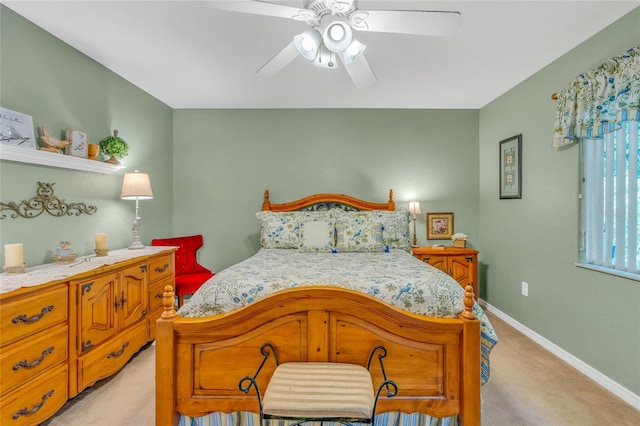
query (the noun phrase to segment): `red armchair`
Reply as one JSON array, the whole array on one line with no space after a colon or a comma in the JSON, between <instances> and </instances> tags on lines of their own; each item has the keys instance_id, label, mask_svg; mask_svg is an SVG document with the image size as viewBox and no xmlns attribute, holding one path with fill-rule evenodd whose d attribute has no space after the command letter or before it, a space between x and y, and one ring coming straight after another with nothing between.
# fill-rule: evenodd
<instances>
[{"instance_id":1,"label":"red armchair","mask_svg":"<svg viewBox=\"0 0 640 426\"><path fill-rule=\"evenodd\" d=\"M197 250L203 246L203 239L202 235L189 236L169 238L155 239L151 242L152 246L175 246L179 247L175 253L175 292L178 298L178 307L182 306L185 295L193 294L200 286L215 274L198 263L196 255Z\"/></svg>"}]
</instances>

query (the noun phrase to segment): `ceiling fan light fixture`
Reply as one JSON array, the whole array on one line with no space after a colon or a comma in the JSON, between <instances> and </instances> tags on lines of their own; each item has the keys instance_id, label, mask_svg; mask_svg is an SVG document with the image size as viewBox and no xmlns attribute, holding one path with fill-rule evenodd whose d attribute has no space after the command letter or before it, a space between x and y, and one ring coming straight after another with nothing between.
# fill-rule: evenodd
<instances>
[{"instance_id":1,"label":"ceiling fan light fixture","mask_svg":"<svg viewBox=\"0 0 640 426\"><path fill-rule=\"evenodd\" d=\"M342 52L351 44L353 37L352 30L348 24L340 20L336 20L331 22L325 27L322 38L326 47L333 52Z\"/></svg>"},{"instance_id":2,"label":"ceiling fan light fixture","mask_svg":"<svg viewBox=\"0 0 640 426\"><path fill-rule=\"evenodd\" d=\"M322 42L322 38L320 33L314 29L309 29L298 35L294 36L294 43L299 53L305 58L309 60L314 60L318 53L319 48Z\"/></svg>"},{"instance_id":3,"label":"ceiling fan light fixture","mask_svg":"<svg viewBox=\"0 0 640 426\"><path fill-rule=\"evenodd\" d=\"M328 9L333 13L340 13L344 14L351 10L354 6L354 0L325 0L325 4Z\"/></svg>"},{"instance_id":4,"label":"ceiling fan light fixture","mask_svg":"<svg viewBox=\"0 0 640 426\"><path fill-rule=\"evenodd\" d=\"M344 61L347 66L352 63L360 57L361 57L365 50L366 50L367 46L355 39L354 39L350 45L344 50L343 55Z\"/></svg>"},{"instance_id":5,"label":"ceiling fan light fixture","mask_svg":"<svg viewBox=\"0 0 640 426\"><path fill-rule=\"evenodd\" d=\"M314 65L322 68L333 69L338 67L337 61L337 57L335 52L331 51L323 44L321 44L316 57L314 61Z\"/></svg>"}]
</instances>

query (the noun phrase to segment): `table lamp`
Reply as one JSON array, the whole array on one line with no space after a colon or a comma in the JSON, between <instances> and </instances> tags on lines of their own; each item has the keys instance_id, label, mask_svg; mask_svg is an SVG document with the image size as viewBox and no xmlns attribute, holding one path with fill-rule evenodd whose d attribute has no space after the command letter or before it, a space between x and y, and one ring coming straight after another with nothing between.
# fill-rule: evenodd
<instances>
[{"instance_id":1,"label":"table lamp","mask_svg":"<svg viewBox=\"0 0 640 426\"><path fill-rule=\"evenodd\" d=\"M153 199L153 195L149 177L147 173L142 173L136 170L133 173L125 173L121 194L121 199L128 200L136 200L135 219L133 223L133 240L128 249L141 249L145 247L140 240L140 236L139 231L141 223L141 219L139 216L139 200Z\"/></svg>"},{"instance_id":2,"label":"table lamp","mask_svg":"<svg viewBox=\"0 0 640 426\"><path fill-rule=\"evenodd\" d=\"M417 246L416 225L416 215L421 213L420 206L418 201L411 201L409 204L409 210L410 212L413 216L414 229L413 236L413 246Z\"/></svg>"}]
</instances>

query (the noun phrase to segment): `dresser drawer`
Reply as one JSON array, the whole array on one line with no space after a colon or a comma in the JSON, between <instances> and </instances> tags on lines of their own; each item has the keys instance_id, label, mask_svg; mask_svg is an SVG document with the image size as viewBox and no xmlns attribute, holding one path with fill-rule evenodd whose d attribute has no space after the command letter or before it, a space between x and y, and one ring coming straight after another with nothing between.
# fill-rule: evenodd
<instances>
[{"instance_id":1,"label":"dresser drawer","mask_svg":"<svg viewBox=\"0 0 640 426\"><path fill-rule=\"evenodd\" d=\"M154 259L149 261L149 282L151 283L164 278L172 276L174 272L174 255L172 251L170 254Z\"/></svg>"},{"instance_id":2,"label":"dresser drawer","mask_svg":"<svg viewBox=\"0 0 640 426\"><path fill-rule=\"evenodd\" d=\"M156 309L161 308L162 304L164 289L166 285L174 285L172 278L168 278L161 281L153 283L148 287L149 310L152 311Z\"/></svg>"},{"instance_id":3,"label":"dresser drawer","mask_svg":"<svg viewBox=\"0 0 640 426\"><path fill-rule=\"evenodd\" d=\"M97 347L85 356L78 358L77 380L78 392L100 380L113 374L122 368L129 360L147 341L147 321L141 321L140 323Z\"/></svg>"},{"instance_id":4,"label":"dresser drawer","mask_svg":"<svg viewBox=\"0 0 640 426\"><path fill-rule=\"evenodd\" d=\"M68 395L68 372L66 364L62 364L16 391L2 397L2 405L0 409L0 425L7 426L38 425L50 417L66 403Z\"/></svg>"},{"instance_id":5,"label":"dresser drawer","mask_svg":"<svg viewBox=\"0 0 640 426\"><path fill-rule=\"evenodd\" d=\"M66 324L44 331L21 342L4 348L0 357L0 391L3 395L46 371L53 366L68 359L68 330Z\"/></svg>"},{"instance_id":6,"label":"dresser drawer","mask_svg":"<svg viewBox=\"0 0 640 426\"><path fill-rule=\"evenodd\" d=\"M66 321L68 316L67 299L67 289L66 284L52 290L44 291L39 294L31 292L28 298L17 298L2 303L0 314L1 346L3 346L14 341L21 339L41 331L55 324Z\"/></svg>"}]
</instances>

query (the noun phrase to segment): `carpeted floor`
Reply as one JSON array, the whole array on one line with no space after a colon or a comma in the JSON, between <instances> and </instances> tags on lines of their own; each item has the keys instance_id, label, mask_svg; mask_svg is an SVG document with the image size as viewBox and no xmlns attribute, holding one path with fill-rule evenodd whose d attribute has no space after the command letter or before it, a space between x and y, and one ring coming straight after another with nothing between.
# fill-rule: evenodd
<instances>
[{"instance_id":1,"label":"carpeted floor","mask_svg":"<svg viewBox=\"0 0 640 426\"><path fill-rule=\"evenodd\" d=\"M486 426L571 426L640 425L640 411L636 410L493 315L489 314L500 340L491 355L491 381L482 388L482 424ZM136 355L121 372L111 378L98 383L67 403L59 413L47 422L47 426L78 426L101 425L105 426L154 425L154 374L155 346L149 346Z\"/></svg>"}]
</instances>

